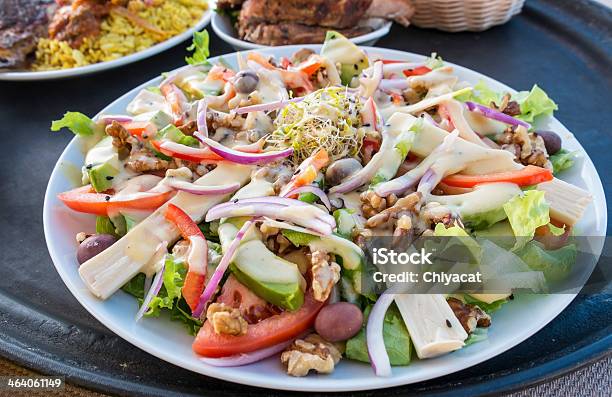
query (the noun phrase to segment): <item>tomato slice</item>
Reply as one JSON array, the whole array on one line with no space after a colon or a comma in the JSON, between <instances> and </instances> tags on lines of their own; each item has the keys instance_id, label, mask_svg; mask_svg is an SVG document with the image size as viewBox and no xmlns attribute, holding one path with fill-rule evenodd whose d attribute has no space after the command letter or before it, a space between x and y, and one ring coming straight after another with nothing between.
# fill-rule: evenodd
<instances>
[{"instance_id":1,"label":"tomato slice","mask_svg":"<svg viewBox=\"0 0 612 397\"><path fill-rule=\"evenodd\" d=\"M312 326L319 311L327 302L317 302L310 291L305 294L305 301L301 308L294 312L285 311L280 314L275 314L256 323L248 325L246 335L236 336L216 333L208 320L200 330L192 346L195 353L203 356L216 358L236 355L242 353L246 353L269 347L297 337ZM243 291L247 288L236 281L232 281L234 286L227 289L228 283L234 278L230 277L224 286L222 294L217 301L232 305L235 300L236 291Z\"/></svg>"},{"instance_id":2,"label":"tomato slice","mask_svg":"<svg viewBox=\"0 0 612 397\"><path fill-rule=\"evenodd\" d=\"M208 148L198 149L204 153L201 155L193 155L181 153L166 149L161 147L161 141L151 140L151 145L159 152L163 154L171 157L194 162L198 163L204 161L220 161L224 159L213 152Z\"/></svg>"},{"instance_id":3,"label":"tomato slice","mask_svg":"<svg viewBox=\"0 0 612 397\"><path fill-rule=\"evenodd\" d=\"M136 198L130 199L128 195L124 198L114 199L112 194L96 193L90 184L65 192L61 193L57 196L66 206L78 212L88 213L97 215L106 216L114 209L137 209L148 210L158 208L171 198L174 192L171 191L146 195Z\"/></svg>"},{"instance_id":4,"label":"tomato slice","mask_svg":"<svg viewBox=\"0 0 612 397\"><path fill-rule=\"evenodd\" d=\"M469 188L473 187L479 184L499 182L507 182L514 183L520 186L529 186L552 180L554 176L550 170L532 165L528 165L520 170L482 175L463 175L457 174L446 177L441 181L446 185L451 186Z\"/></svg>"},{"instance_id":5,"label":"tomato slice","mask_svg":"<svg viewBox=\"0 0 612 397\"><path fill-rule=\"evenodd\" d=\"M424 66L419 66L419 67L412 69L407 69L403 71L403 73L406 77L422 75L426 74L432 71L433 70L428 67Z\"/></svg>"},{"instance_id":6,"label":"tomato slice","mask_svg":"<svg viewBox=\"0 0 612 397\"><path fill-rule=\"evenodd\" d=\"M169 204L165 214L166 219L175 224L184 238L190 241L195 237L199 237L206 242L205 238L198 226L183 210L173 204ZM190 267L187 273L184 284L182 288L182 294L193 313L198 305L200 297L205 287L206 274L195 272Z\"/></svg>"}]
</instances>

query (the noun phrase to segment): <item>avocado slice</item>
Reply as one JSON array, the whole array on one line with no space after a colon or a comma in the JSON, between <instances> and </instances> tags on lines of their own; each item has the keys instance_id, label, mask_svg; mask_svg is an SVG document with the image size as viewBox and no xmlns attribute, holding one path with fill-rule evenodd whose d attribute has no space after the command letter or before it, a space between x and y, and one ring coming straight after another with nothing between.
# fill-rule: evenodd
<instances>
[{"instance_id":1,"label":"avocado slice","mask_svg":"<svg viewBox=\"0 0 612 397\"><path fill-rule=\"evenodd\" d=\"M340 64L339 73L343 85L350 85L353 78L359 76L362 70L369 67L369 62L365 52L341 34L334 31L328 31L321 51L321 56L327 57L335 64Z\"/></svg>"},{"instance_id":2,"label":"avocado slice","mask_svg":"<svg viewBox=\"0 0 612 397\"><path fill-rule=\"evenodd\" d=\"M188 146L192 146L194 147L199 146L199 141L195 138L191 136L186 135L178 128L172 124L170 124L158 131L156 138L157 140L166 139L170 140L174 142Z\"/></svg>"},{"instance_id":3,"label":"avocado slice","mask_svg":"<svg viewBox=\"0 0 612 397\"><path fill-rule=\"evenodd\" d=\"M304 300L303 286L305 282L296 264L292 263L281 258L269 251L263 242L256 238L240 245L229 268L237 279L248 287L256 294L265 300L277 306L293 311L300 308Z\"/></svg>"},{"instance_id":4,"label":"avocado slice","mask_svg":"<svg viewBox=\"0 0 612 397\"><path fill-rule=\"evenodd\" d=\"M114 177L118 175L121 166L119 160L118 153L112 143L112 137L108 136L95 145L87 154L85 160L85 172L89 181L96 192L102 192L107 190L112 187Z\"/></svg>"}]
</instances>

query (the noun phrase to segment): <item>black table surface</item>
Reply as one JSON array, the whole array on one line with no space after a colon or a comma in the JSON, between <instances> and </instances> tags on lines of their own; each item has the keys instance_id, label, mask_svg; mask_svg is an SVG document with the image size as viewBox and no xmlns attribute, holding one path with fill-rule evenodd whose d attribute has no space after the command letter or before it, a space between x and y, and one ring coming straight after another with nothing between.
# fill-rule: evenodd
<instances>
[{"instance_id":1,"label":"black table surface","mask_svg":"<svg viewBox=\"0 0 612 397\"><path fill-rule=\"evenodd\" d=\"M66 110L76 110L92 115L133 87L184 63L186 43L156 56L118 69L84 77L56 81L0 83L0 140L3 150L0 156L0 243L3 262L0 268L0 354L33 369L66 375L71 382L103 391L124 394L171 395L175 393L193 393L211 395L265 394L282 393L247 387L197 375L164 362L134 347L109 331L85 311L67 290L54 269L45 245L42 227L42 203L47 182L57 158L71 138L69 133L49 133L50 120L59 118ZM522 14L507 24L481 33L450 33L394 26L391 34L378 41L377 46L428 54L435 50L446 60L474 69L518 89L529 89L536 81L560 105L556 117L576 135L594 162L602 180L607 197L611 197L612 113L612 11L585 0L571 1L529 0ZM611 350L612 299L603 293L579 297L557 318L530 339L500 356L479 365L439 379L384 391L364 392L370 395L422 393L484 394L523 387L563 373L596 359ZM211 54L216 55L232 52L231 48L212 34Z\"/></svg>"}]
</instances>

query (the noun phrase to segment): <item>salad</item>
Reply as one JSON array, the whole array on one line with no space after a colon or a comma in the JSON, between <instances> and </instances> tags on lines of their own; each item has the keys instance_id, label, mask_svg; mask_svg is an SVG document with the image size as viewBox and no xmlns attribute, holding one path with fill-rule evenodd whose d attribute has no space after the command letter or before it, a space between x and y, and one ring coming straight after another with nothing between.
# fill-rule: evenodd
<instances>
[{"instance_id":1,"label":"salad","mask_svg":"<svg viewBox=\"0 0 612 397\"><path fill-rule=\"evenodd\" d=\"M104 114L92 119L75 111L52 123L52 131L68 128L79 137L86 151L81 186L58 196L69 209L96 216L96 228L77 234L76 255L82 280L93 295L103 300L120 291L132 295L138 303L134 321L166 315L182 323L194 338L193 351L205 364L239 367L277 354L290 376L331 372L344 359L369 362L378 376L390 376L393 367L449 353L486 338L486 329L494 325L494 312L512 299L515 286L535 290L539 284L525 281L558 278L576 260L576 248L568 238L591 200L589 193L555 177L573 164L576 155L564 149L557 133L533 129L534 119L552 114L558 107L539 86L515 94L492 91L483 81L473 86L459 80L452 68L435 55L421 62L376 58L335 32L329 32L319 53L303 48L288 58L275 59L255 51L237 55L237 65L208 61L208 33L196 33L186 66L164 75L160 84L142 89L122 114ZM371 267L366 262L367 241L376 236L413 239L422 236L466 238L486 258L504 262L522 277L499 293L421 294L373 293L363 286ZM505 248L476 238L485 235L509 236L513 243Z\"/></svg>"}]
</instances>

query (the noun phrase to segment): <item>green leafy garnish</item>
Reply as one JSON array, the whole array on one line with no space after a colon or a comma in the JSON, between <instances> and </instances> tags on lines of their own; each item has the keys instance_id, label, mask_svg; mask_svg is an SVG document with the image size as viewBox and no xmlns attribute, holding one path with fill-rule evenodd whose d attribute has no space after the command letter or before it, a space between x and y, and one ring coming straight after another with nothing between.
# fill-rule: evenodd
<instances>
[{"instance_id":1,"label":"green leafy garnish","mask_svg":"<svg viewBox=\"0 0 612 397\"><path fill-rule=\"evenodd\" d=\"M185 59L188 64L193 65L199 65L207 63L207 59L210 55L209 48L209 35L207 31L208 30L204 30L200 32L194 32L192 44L186 49L189 51L193 51L192 57L186 57Z\"/></svg>"},{"instance_id":2,"label":"green leafy garnish","mask_svg":"<svg viewBox=\"0 0 612 397\"><path fill-rule=\"evenodd\" d=\"M475 298L470 295L465 294L463 297L465 303L476 305L488 314L490 314L500 309L508 300L506 299L500 299L496 301L489 303L484 302L479 300Z\"/></svg>"},{"instance_id":3,"label":"green leafy garnish","mask_svg":"<svg viewBox=\"0 0 612 397\"><path fill-rule=\"evenodd\" d=\"M67 128L76 135L83 136L91 136L101 129L92 119L80 112L66 112L62 118L62 119L53 121L51 125L51 131L58 131L63 128Z\"/></svg>"},{"instance_id":4,"label":"green leafy garnish","mask_svg":"<svg viewBox=\"0 0 612 397\"><path fill-rule=\"evenodd\" d=\"M536 190L530 190L514 197L503 206L514 234L517 240L514 249L521 248L534 237L535 230L539 227L550 223L549 210L549 206L544 197L545 192Z\"/></svg>"},{"instance_id":5,"label":"green leafy garnish","mask_svg":"<svg viewBox=\"0 0 612 397\"><path fill-rule=\"evenodd\" d=\"M531 91L521 91L512 98L519 103L521 112L522 113L516 117L528 122L532 122L538 115L552 115L554 111L558 109L558 107L554 101L548 97L545 91L536 85L534 85Z\"/></svg>"},{"instance_id":6,"label":"green leafy garnish","mask_svg":"<svg viewBox=\"0 0 612 397\"><path fill-rule=\"evenodd\" d=\"M476 328L468 337L465 341L465 347L469 346L469 345L483 341L487 339L488 337L488 328Z\"/></svg>"},{"instance_id":7,"label":"green leafy garnish","mask_svg":"<svg viewBox=\"0 0 612 397\"><path fill-rule=\"evenodd\" d=\"M168 254L165 260L165 266L163 276L163 284L157 296L151 300L149 307L145 314L146 317L157 317L164 311L169 312L171 320L182 322L186 327L190 335L195 335L202 325L200 320L192 317L188 306L182 296L181 291L187 271L187 269L184 263L175 261L173 256ZM145 274L139 273L121 288L125 292L137 298L139 303L142 304L145 294L144 286L145 282Z\"/></svg>"},{"instance_id":8,"label":"green leafy garnish","mask_svg":"<svg viewBox=\"0 0 612 397\"><path fill-rule=\"evenodd\" d=\"M548 282L557 282L562 280L570 273L571 269L576 261L577 255L577 248L575 244L570 244L555 250L545 250L542 244L532 240L516 253L532 270L543 272L545 277Z\"/></svg>"},{"instance_id":9,"label":"green leafy garnish","mask_svg":"<svg viewBox=\"0 0 612 397\"><path fill-rule=\"evenodd\" d=\"M391 365L406 365L410 364L412 350L410 336L399 311L394 303L386 312L383 327L383 339L389 358ZM367 322L367 318L372 306L368 306L364 313L364 325L360 332L355 336L347 341L346 346L346 354L347 358L365 362L370 362L368 355L365 327Z\"/></svg>"},{"instance_id":10,"label":"green leafy garnish","mask_svg":"<svg viewBox=\"0 0 612 397\"><path fill-rule=\"evenodd\" d=\"M556 175L561 172L570 168L574 165L574 160L578 151L571 152L565 149L561 149L560 151L549 157L553 167L553 173Z\"/></svg>"},{"instance_id":11,"label":"green leafy garnish","mask_svg":"<svg viewBox=\"0 0 612 397\"><path fill-rule=\"evenodd\" d=\"M109 217L105 216L97 216L96 219L96 233L101 234L105 234L116 235L115 228L114 224L111 221Z\"/></svg>"}]
</instances>

